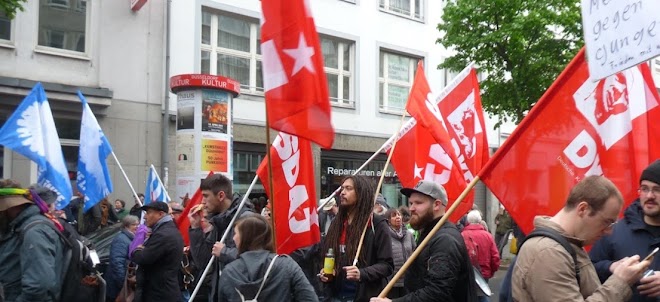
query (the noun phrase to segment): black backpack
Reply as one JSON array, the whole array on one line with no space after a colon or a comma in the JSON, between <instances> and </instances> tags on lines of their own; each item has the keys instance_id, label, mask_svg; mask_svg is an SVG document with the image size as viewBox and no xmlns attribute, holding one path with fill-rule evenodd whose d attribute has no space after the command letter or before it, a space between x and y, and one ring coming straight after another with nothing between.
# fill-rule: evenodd
<instances>
[{"instance_id":1,"label":"black backpack","mask_svg":"<svg viewBox=\"0 0 660 302\"><path fill-rule=\"evenodd\" d=\"M22 243L24 233L31 228L39 224L45 224L52 228L58 235L63 242L64 264L65 273L61 277L61 288L59 297L53 297L53 301L104 301L105 297L106 283L94 265L91 258L89 249L83 241L84 239L76 233L65 230L64 232L59 231L51 220L39 220L33 221L20 228L19 235Z\"/></svg>"},{"instance_id":2,"label":"black backpack","mask_svg":"<svg viewBox=\"0 0 660 302\"><path fill-rule=\"evenodd\" d=\"M521 249L523 244L529 239L535 237L546 237L552 239L560 244L572 257L576 274L576 279L579 286L580 280L580 270L577 261L576 252L566 238L564 237L558 232L552 229L546 228L537 228L528 235L519 245L518 252ZM501 286L499 296L499 301L504 302L513 302L512 293L512 273L515 266L516 260L517 257L513 257Z\"/></svg>"}]
</instances>

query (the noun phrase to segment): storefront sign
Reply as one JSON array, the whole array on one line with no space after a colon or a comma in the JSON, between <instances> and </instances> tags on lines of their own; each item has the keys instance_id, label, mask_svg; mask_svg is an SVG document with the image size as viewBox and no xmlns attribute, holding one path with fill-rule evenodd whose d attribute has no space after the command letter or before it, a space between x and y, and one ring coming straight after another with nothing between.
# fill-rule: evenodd
<instances>
[{"instance_id":1,"label":"storefront sign","mask_svg":"<svg viewBox=\"0 0 660 302\"><path fill-rule=\"evenodd\" d=\"M327 175L343 176L347 176L352 175L357 171L354 169L339 169L329 166L327 169ZM379 177L382 175L382 171L362 170L356 175ZM390 171L385 171L385 177L397 177L396 172Z\"/></svg>"}]
</instances>

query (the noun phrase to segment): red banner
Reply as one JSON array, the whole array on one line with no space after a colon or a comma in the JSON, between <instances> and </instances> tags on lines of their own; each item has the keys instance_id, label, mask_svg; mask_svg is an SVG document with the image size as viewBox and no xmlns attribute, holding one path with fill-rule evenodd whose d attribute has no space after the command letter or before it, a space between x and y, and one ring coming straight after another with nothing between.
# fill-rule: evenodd
<instances>
[{"instance_id":1,"label":"red banner","mask_svg":"<svg viewBox=\"0 0 660 302\"><path fill-rule=\"evenodd\" d=\"M334 130L331 123L331 110L322 54L311 10L308 6L309 1L297 0L262 0L263 22L261 32L263 63L263 78L269 127L287 133L310 140L326 148L331 148L334 138Z\"/></svg>"},{"instance_id":2,"label":"red banner","mask_svg":"<svg viewBox=\"0 0 660 302\"><path fill-rule=\"evenodd\" d=\"M202 194L200 189L198 188L191 198L187 202L185 207L180 217L176 222L178 228L183 238L185 246L189 246L189 235L188 231L190 226L190 222L188 216L192 208L201 203L202 199ZM207 177L214 174L211 170Z\"/></svg>"},{"instance_id":3,"label":"red banner","mask_svg":"<svg viewBox=\"0 0 660 302\"><path fill-rule=\"evenodd\" d=\"M659 97L648 66L643 64L599 81L594 81L590 78L583 48L514 131L480 173L480 177L504 205L524 232L533 230L533 218L537 215L554 215L563 207L571 187L584 177L591 175L604 175L613 181L622 193L627 204L636 199L640 174L647 165L660 156L660 116Z\"/></svg>"},{"instance_id":4,"label":"red banner","mask_svg":"<svg viewBox=\"0 0 660 302\"><path fill-rule=\"evenodd\" d=\"M475 69L470 66L461 72L443 92L438 98L438 107L444 119L455 152L464 175L467 182L471 182L488 160L490 155L483 110L481 102L479 85Z\"/></svg>"},{"instance_id":5,"label":"red banner","mask_svg":"<svg viewBox=\"0 0 660 302\"><path fill-rule=\"evenodd\" d=\"M297 249L311 245L320 241L320 232L315 201L316 197L314 172L311 143L307 140L281 132L275 140L271 148L273 176L273 185L275 198L271 198L275 222L276 246L276 252L280 254L289 254ZM266 157L259 166L257 172L266 192L270 195L268 176L268 157Z\"/></svg>"}]
</instances>

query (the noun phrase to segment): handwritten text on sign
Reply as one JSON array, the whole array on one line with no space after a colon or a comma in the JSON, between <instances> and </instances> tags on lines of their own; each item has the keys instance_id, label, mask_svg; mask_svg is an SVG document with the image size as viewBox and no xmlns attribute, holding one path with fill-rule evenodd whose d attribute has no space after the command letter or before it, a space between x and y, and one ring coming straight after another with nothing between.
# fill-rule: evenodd
<instances>
[{"instance_id":1,"label":"handwritten text on sign","mask_svg":"<svg viewBox=\"0 0 660 302\"><path fill-rule=\"evenodd\" d=\"M582 17L586 42L589 71L593 80L601 79L660 55L660 5L660 1L656 0L582 0Z\"/></svg>"}]
</instances>

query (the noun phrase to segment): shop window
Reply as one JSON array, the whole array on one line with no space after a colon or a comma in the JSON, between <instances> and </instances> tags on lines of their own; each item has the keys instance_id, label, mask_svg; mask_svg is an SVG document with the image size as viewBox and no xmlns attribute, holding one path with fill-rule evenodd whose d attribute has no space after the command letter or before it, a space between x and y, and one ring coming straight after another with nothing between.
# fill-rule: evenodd
<instances>
[{"instance_id":1,"label":"shop window","mask_svg":"<svg viewBox=\"0 0 660 302\"><path fill-rule=\"evenodd\" d=\"M355 108L353 80L355 62L354 53L354 49L355 43L351 41L347 41L331 37L322 36L320 40L320 45L324 59L324 69L327 78L330 101L332 105L340 107Z\"/></svg>"},{"instance_id":2,"label":"shop window","mask_svg":"<svg viewBox=\"0 0 660 302\"><path fill-rule=\"evenodd\" d=\"M379 75L379 97L380 111L385 112L399 114L404 112L407 99L414 80L414 76L419 58L394 53L381 50L380 54Z\"/></svg>"},{"instance_id":3,"label":"shop window","mask_svg":"<svg viewBox=\"0 0 660 302\"><path fill-rule=\"evenodd\" d=\"M67 51L78 53L86 53L87 51L85 42L88 31L88 21L90 10L86 0L40 0L39 13L39 26L38 45L50 48L51 49Z\"/></svg>"},{"instance_id":4,"label":"shop window","mask_svg":"<svg viewBox=\"0 0 660 302\"><path fill-rule=\"evenodd\" d=\"M382 10L398 15L420 21L423 20L423 0L379 0L379 6Z\"/></svg>"},{"instance_id":5,"label":"shop window","mask_svg":"<svg viewBox=\"0 0 660 302\"><path fill-rule=\"evenodd\" d=\"M244 17L238 17L222 12L218 13L204 10L202 14L201 45L201 72L228 77L240 81L242 92L254 94L263 94L262 58L260 48L260 28L258 20L251 19Z\"/></svg>"}]
</instances>

